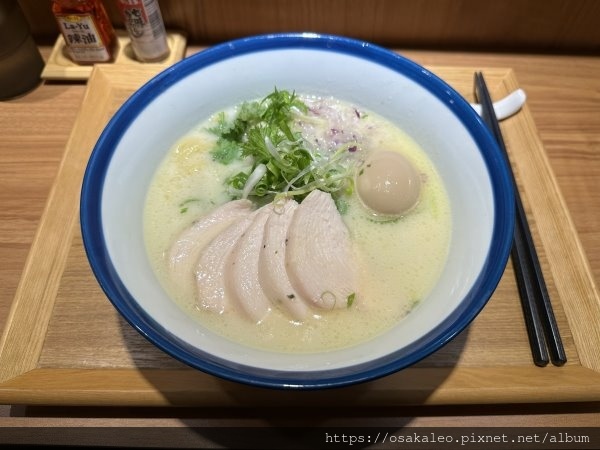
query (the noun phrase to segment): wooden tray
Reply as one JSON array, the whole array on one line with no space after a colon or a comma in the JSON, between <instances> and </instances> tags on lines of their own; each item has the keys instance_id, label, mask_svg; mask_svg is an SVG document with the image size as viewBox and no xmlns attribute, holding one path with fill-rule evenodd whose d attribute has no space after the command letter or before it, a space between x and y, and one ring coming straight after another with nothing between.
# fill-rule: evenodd
<instances>
[{"instance_id":1,"label":"wooden tray","mask_svg":"<svg viewBox=\"0 0 600 450\"><path fill-rule=\"evenodd\" d=\"M600 401L600 301L588 264L527 107L501 124L512 159L569 359L565 366L538 368L532 363L512 267L508 267L492 299L470 327L449 344L415 366L379 380L347 388L312 392L285 392L250 387L225 381L189 368L156 349L120 318L97 284L85 256L78 222L80 185L89 154L107 120L135 89L157 72L157 68L101 66L95 68L37 232L13 304L0 345L0 404L260 406L311 405L350 405L451 404ZM434 67L430 68L471 100L474 68ZM519 86L512 69L488 69L484 72L493 97L497 99Z\"/></svg>"},{"instance_id":2,"label":"wooden tray","mask_svg":"<svg viewBox=\"0 0 600 450\"><path fill-rule=\"evenodd\" d=\"M63 36L59 35L56 40L53 49L43 70L40 76L45 80L87 80L90 76L93 69L93 65L84 65L73 62L67 53L67 49ZM177 32L167 32L167 44L170 50L169 55L163 60L152 64L166 68L170 66L184 57L186 48L186 36ZM116 56L113 65L129 65L138 66L148 64L137 60L131 46L131 40L128 34L123 30L117 30L118 47Z\"/></svg>"}]
</instances>

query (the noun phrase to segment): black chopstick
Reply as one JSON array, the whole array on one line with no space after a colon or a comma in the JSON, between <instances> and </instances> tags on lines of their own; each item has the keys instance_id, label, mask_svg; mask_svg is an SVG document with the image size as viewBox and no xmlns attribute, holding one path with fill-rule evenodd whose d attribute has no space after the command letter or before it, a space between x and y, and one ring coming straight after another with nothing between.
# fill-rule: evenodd
<instances>
[{"instance_id":1,"label":"black chopstick","mask_svg":"<svg viewBox=\"0 0 600 450\"><path fill-rule=\"evenodd\" d=\"M544 366L548 364L548 355L555 366L562 366L567 360L555 317L527 219L519 193L515 177L511 169L511 174L514 187L516 216L513 247L511 253L514 268L518 286L534 363L539 366ZM475 73L475 89L477 97L482 105L482 119L490 129L503 153L510 168L510 161L498 121L493 108L493 104L482 73Z\"/></svg>"}]
</instances>

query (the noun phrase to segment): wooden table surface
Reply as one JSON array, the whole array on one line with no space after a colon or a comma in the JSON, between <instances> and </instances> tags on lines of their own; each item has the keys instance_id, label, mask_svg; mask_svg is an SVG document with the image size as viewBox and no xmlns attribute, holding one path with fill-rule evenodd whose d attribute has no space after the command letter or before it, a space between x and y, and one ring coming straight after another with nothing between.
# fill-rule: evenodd
<instances>
[{"instance_id":1,"label":"wooden table surface","mask_svg":"<svg viewBox=\"0 0 600 450\"><path fill-rule=\"evenodd\" d=\"M587 56L472 53L400 50L401 53L421 64L478 67L513 67L520 85L527 93L529 107L586 254L596 283L600 281L600 195L598 188L600 173L600 57ZM43 209L85 91L84 83L56 82L44 83L23 97L0 103L0 332L5 321ZM115 408L28 407L24 405L0 406L0 425L147 425L195 425L215 422L251 425L310 419L313 425L320 416L332 424L386 424L441 426L446 425L479 426L493 425L532 426L598 426L600 422L600 405L596 403L564 404L549 403L544 405L452 406L355 411L325 410L319 413L298 411L284 414L266 410L250 412L246 411L155 409L128 410ZM43 56L48 57L49 48L42 48ZM194 53L199 48L189 48L188 53Z\"/></svg>"}]
</instances>

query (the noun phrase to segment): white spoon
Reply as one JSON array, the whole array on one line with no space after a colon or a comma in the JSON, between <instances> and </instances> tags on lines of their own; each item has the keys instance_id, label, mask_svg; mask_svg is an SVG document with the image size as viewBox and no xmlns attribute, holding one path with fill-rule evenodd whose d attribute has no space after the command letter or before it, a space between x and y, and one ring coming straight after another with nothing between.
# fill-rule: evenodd
<instances>
[{"instance_id":1,"label":"white spoon","mask_svg":"<svg viewBox=\"0 0 600 450\"><path fill-rule=\"evenodd\" d=\"M526 100L526 93L521 89L517 89L505 97L493 103L495 114L498 120L502 120L513 115L521 109ZM480 104L471 103L471 105L480 116L482 109Z\"/></svg>"}]
</instances>

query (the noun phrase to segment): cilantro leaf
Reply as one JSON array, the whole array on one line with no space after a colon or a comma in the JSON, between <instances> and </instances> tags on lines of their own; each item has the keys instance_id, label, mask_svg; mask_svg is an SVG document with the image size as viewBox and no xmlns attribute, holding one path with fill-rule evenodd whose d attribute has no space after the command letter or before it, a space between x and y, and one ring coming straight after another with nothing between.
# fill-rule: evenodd
<instances>
[{"instance_id":1,"label":"cilantro leaf","mask_svg":"<svg viewBox=\"0 0 600 450\"><path fill-rule=\"evenodd\" d=\"M226 165L229 164L239 157L241 153L241 148L238 144L233 141L221 138L217 142L215 147L211 153L214 160Z\"/></svg>"},{"instance_id":2,"label":"cilantro leaf","mask_svg":"<svg viewBox=\"0 0 600 450\"><path fill-rule=\"evenodd\" d=\"M245 102L240 105L234 118L229 121L224 113L219 113L216 118L216 126L208 130L218 137L217 143L212 152L213 159L223 164L229 164L237 159L250 158L251 167L232 176L226 182L235 199L247 195L259 197L282 195L290 195L302 200L311 190L318 189L337 195L347 194L352 191L353 161L345 156L356 148L354 143L344 144L336 152L320 151L307 143L299 131L294 130L294 120L299 116L308 114L308 108L294 92L276 89L260 101Z\"/></svg>"}]
</instances>

